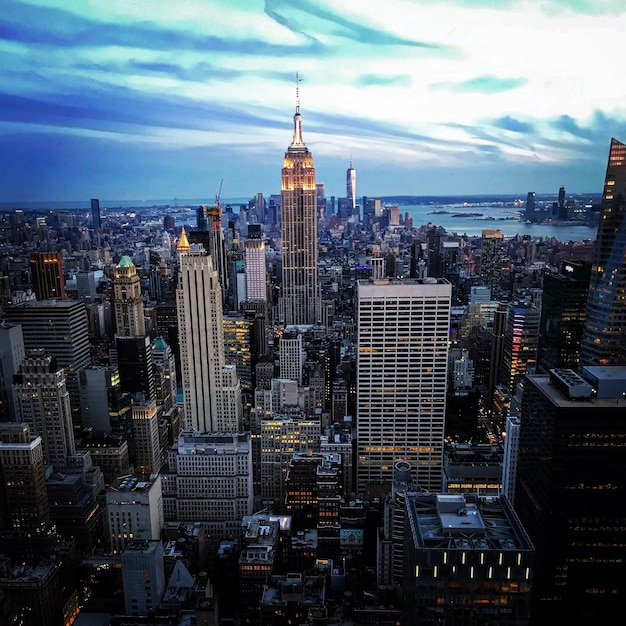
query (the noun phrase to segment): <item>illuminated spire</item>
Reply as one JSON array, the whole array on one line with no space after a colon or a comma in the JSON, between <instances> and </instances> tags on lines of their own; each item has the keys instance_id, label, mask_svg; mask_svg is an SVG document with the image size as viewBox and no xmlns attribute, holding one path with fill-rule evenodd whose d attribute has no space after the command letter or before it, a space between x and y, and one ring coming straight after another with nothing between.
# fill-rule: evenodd
<instances>
[{"instance_id":1,"label":"illuminated spire","mask_svg":"<svg viewBox=\"0 0 626 626\"><path fill-rule=\"evenodd\" d=\"M302 124L300 112L299 91L299 83L301 80L299 77L298 73L296 73L296 112L294 116L294 133L292 142L290 147L305 147L305 145L302 136Z\"/></svg>"},{"instance_id":2,"label":"illuminated spire","mask_svg":"<svg viewBox=\"0 0 626 626\"><path fill-rule=\"evenodd\" d=\"M190 245L186 233L184 226L182 229L181 236L179 242L177 246L177 251L180 253L185 253L189 251Z\"/></svg>"}]
</instances>

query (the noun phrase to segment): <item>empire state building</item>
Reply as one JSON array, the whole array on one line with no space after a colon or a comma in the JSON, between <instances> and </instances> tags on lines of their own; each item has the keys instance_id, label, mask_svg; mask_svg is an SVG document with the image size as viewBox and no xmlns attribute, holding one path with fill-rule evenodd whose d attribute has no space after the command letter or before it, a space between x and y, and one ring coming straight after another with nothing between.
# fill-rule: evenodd
<instances>
[{"instance_id":1,"label":"empire state building","mask_svg":"<svg viewBox=\"0 0 626 626\"><path fill-rule=\"evenodd\" d=\"M302 136L302 125L299 102L298 100L294 117L294 129L292 142L285 154L282 172L281 205L282 216L281 220L282 258L283 262L281 312L285 325L315 325L320 320L321 300L318 286L317 267L318 256L317 233L317 208L315 170L312 155L304 143Z\"/></svg>"}]
</instances>

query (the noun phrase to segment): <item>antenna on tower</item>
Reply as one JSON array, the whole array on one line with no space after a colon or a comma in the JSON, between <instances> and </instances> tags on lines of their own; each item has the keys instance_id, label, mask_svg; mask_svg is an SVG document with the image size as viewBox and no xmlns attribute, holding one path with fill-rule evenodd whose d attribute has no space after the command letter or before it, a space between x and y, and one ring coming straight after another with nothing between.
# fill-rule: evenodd
<instances>
[{"instance_id":1,"label":"antenna on tower","mask_svg":"<svg viewBox=\"0 0 626 626\"><path fill-rule=\"evenodd\" d=\"M299 72L296 72L296 107L299 111L300 102L299 101L299 84L302 80L299 76Z\"/></svg>"}]
</instances>

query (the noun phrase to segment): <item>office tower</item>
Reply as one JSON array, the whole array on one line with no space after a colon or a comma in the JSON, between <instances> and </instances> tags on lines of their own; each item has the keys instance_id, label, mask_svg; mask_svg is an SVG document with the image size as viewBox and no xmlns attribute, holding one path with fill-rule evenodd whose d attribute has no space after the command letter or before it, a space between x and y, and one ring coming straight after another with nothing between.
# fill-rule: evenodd
<instances>
[{"instance_id":1,"label":"office tower","mask_svg":"<svg viewBox=\"0 0 626 626\"><path fill-rule=\"evenodd\" d=\"M451 285L443 279L427 279L423 281L409 279L402 280L358 281L357 347L357 477L359 490L372 484L391 483L395 462L406 459L417 470L413 480L420 488L435 491L441 488L450 313Z\"/></svg>"},{"instance_id":2,"label":"office tower","mask_svg":"<svg viewBox=\"0 0 626 626\"><path fill-rule=\"evenodd\" d=\"M122 393L121 382L118 368L114 366L88 366L79 371L79 383L83 429L92 429L96 431L108 432L112 431L111 413L117 411L117 402L112 401Z\"/></svg>"},{"instance_id":3,"label":"office tower","mask_svg":"<svg viewBox=\"0 0 626 626\"><path fill-rule=\"evenodd\" d=\"M488 286L491 290L491 298L495 300L499 298L502 281L502 272L504 256L503 251L503 236L501 230L483 229L482 233L481 244L480 276L483 285Z\"/></svg>"},{"instance_id":4,"label":"office tower","mask_svg":"<svg viewBox=\"0 0 626 626\"><path fill-rule=\"evenodd\" d=\"M534 567L534 551L533 546L509 502L504 498L481 498L474 495L409 493L406 497L407 528L405 532L403 624L482 624L494 626L517 626L528 623Z\"/></svg>"},{"instance_id":5,"label":"office tower","mask_svg":"<svg viewBox=\"0 0 626 626\"><path fill-rule=\"evenodd\" d=\"M443 267L441 233L436 226L431 226L428 231L427 238L427 252L426 265L427 275L430 277L439 278L443 277Z\"/></svg>"},{"instance_id":6,"label":"office tower","mask_svg":"<svg viewBox=\"0 0 626 626\"><path fill-rule=\"evenodd\" d=\"M212 258L213 262L213 266L217 274L218 279L222 292L222 303L226 302L229 288L229 281L224 233L222 227L222 209L219 203L219 196L216 205L210 206L204 205L198 209L198 214L202 213L202 219L198 222L205 226L203 229L198 228L202 233L193 233L201 236L201 241L190 241L190 243L203 243L205 249ZM180 249L179 245L179 251L185 251Z\"/></svg>"},{"instance_id":7,"label":"office tower","mask_svg":"<svg viewBox=\"0 0 626 626\"><path fill-rule=\"evenodd\" d=\"M68 300L49 300L45 301L31 301L5 307L4 312L7 321L21 324L25 351L44 349L46 354L55 358L58 366L66 369L66 383L70 398L74 424L79 425L81 420L78 378L78 371L90 363L88 325L85 304L81 302Z\"/></svg>"},{"instance_id":8,"label":"office tower","mask_svg":"<svg viewBox=\"0 0 626 626\"><path fill-rule=\"evenodd\" d=\"M196 521L201 519L216 548L221 540L239 535L242 517L252 514L254 499L252 477L252 452L249 433L201 433L185 429L169 451L167 465L161 470L164 512L165 520Z\"/></svg>"},{"instance_id":9,"label":"office tower","mask_svg":"<svg viewBox=\"0 0 626 626\"><path fill-rule=\"evenodd\" d=\"M352 166L352 161L350 161L350 165L347 170L346 177L346 196L351 215L355 213L356 207L356 170Z\"/></svg>"},{"instance_id":10,"label":"office tower","mask_svg":"<svg viewBox=\"0 0 626 626\"><path fill-rule=\"evenodd\" d=\"M91 210L92 228L95 229L101 228L101 218L99 200L97 199L91 199Z\"/></svg>"},{"instance_id":11,"label":"office tower","mask_svg":"<svg viewBox=\"0 0 626 626\"><path fill-rule=\"evenodd\" d=\"M303 141L300 107L298 99L294 119L294 129L292 142L285 154L282 172L281 203L282 279L281 317L286 325L316 324L320 318L321 312L321 298L318 284L317 267L318 257L316 192L315 171L313 157Z\"/></svg>"},{"instance_id":12,"label":"office tower","mask_svg":"<svg viewBox=\"0 0 626 626\"><path fill-rule=\"evenodd\" d=\"M136 470L144 475L149 475L158 473L164 461L159 430L159 415L155 401L132 403L132 425L136 459L135 466Z\"/></svg>"},{"instance_id":13,"label":"office tower","mask_svg":"<svg viewBox=\"0 0 626 626\"><path fill-rule=\"evenodd\" d=\"M567 219L567 209L565 201L565 187L560 187L558 195L558 219L563 220Z\"/></svg>"},{"instance_id":14,"label":"office tower","mask_svg":"<svg viewBox=\"0 0 626 626\"><path fill-rule=\"evenodd\" d=\"M442 491L449 493L475 493L482 496L499 495L502 491L503 459L503 450L501 446L495 443L460 443L450 442L446 444L444 455L444 476Z\"/></svg>"},{"instance_id":15,"label":"office tower","mask_svg":"<svg viewBox=\"0 0 626 626\"><path fill-rule=\"evenodd\" d=\"M32 433L30 426L23 422L0 423L0 504L0 528L2 532L11 531L28 534L46 531L51 521L46 486L46 464L42 438Z\"/></svg>"},{"instance_id":16,"label":"office tower","mask_svg":"<svg viewBox=\"0 0 626 626\"><path fill-rule=\"evenodd\" d=\"M494 314L491 338L491 353L489 372L487 395L487 402L489 407L493 407L493 400L496 389L501 383L505 331L506 327L508 306L507 302L500 302Z\"/></svg>"},{"instance_id":17,"label":"office tower","mask_svg":"<svg viewBox=\"0 0 626 626\"><path fill-rule=\"evenodd\" d=\"M535 210L536 212L536 196L535 192L529 191L527 195L525 210L524 216L526 221L531 222L536 221Z\"/></svg>"},{"instance_id":18,"label":"office tower","mask_svg":"<svg viewBox=\"0 0 626 626\"><path fill-rule=\"evenodd\" d=\"M265 243L260 225L250 224L248 230L248 236L245 242L245 247L246 289L248 301L267 301L267 276L265 252Z\"/></svg>"},{"instance_id":19,"label":"office tower","mask_svg":"<svg viewBox=\"0 0 626 626\"><path fill-rule=\"evenodd\" d=\"M17 324L3 323L0 326L0 422L13 421L16 414L15 404L13 394L13 377L18 371L21 363L25 356L24 342L21 325Z\"/></svg>"},{"instance_id":20,"label":"office tower","mask_svg":"<svg viewBox=\"0 0 626 626\"><path fill-rule=\"evenodd\" d=\"M253 352L254 330L254 316L234 313L228 313L223 316L224 342L224 357L227 364L235 366L238 379L240 383L242 396L245 400L244 404L251 404L253 394L252 381L253 364L255 361Z\"/></svg>"},{"instance_id":21,"label":"office tower","mask_svg":"<svg viewBox=\"0 0 626 626\"><path fill-rule=\"evenodd\" d=\"M581 345L581 364L586 365L626 365L626 304L624 300L626 283L626 145L612 138L605 178L601 212L596 239L596 257L592 266L586 314L585 328Z\"/></svg>"},{"instance_id":22,"label":"office tower","mask_svg":"<svg viewBox=\"0 0 626 626\"><path fill-rule=\"evenodd\" d=\"M119 370L122 390L133 395L139 394L146 400L152 400L156 398L156 387L153 358L150 337L146 335L138 335L136 336L117 336L115 340L115 355L112 351L111 361Z\"/></svg>"},{"instance_id":23,"label":"office tower","mask_svg":"<svg viewBox=\"0 0 626 626\"><path fill-rule=\"evenodd\" d=\"M280 511L284 505L284 489L288 466L290 460L296 452L319 451L321 427L320 420L315 418L308 418L306 414L298 408L286 406L261 422L260 436L261 444L261 497L264 502L271 503Z\"/></svg>"},{"instance_id":24,"label":"office tower","mask_svg":"<svg viewBox=\"0 0 626 626\"><path fill-rule=\"evenodd\" d=\"M113 553L121 553L129 542L133 539L146 540L159 540L164 524L164 515L161 482L161 477L157 475L148 479L136 476L126 476L118 478L106 493L106 514L108 521L110 548Z\"/></svg>"},{"instance_id":25,"label":"office tower","mask_svg":"<svg viewBox=\"0 0 626 626\"><path fill-rule=\"evenodd\" d=\"M199 205L196 210L196 226L199 231L208 231L208 205Z\"/></svg>"},{"instance_id":26,"label":"office tower","mask_svg":"<svg viewBox=\"0 0 626 626\"><path fill-rule=\"evenodd\" d=\"M76 275L76 283L78 299L82 300L87 305L96 302L98 296L95 272L91 271L79 271Z\"/></svg>"},{"instance_id":27,"label":"office tower","mask_svg":"<svg viewBox=\"0 0 626 626\"><path fill-rule=\"evenodd\" d=\"M31 253L29 264L33 286L33 290L38 301L64 299L66 298L65 289L65 282L61 256L59 252L37 252Z\"/></svg>"},{"instance_id":28,"label":"office tower","mask_svg":"<svg viewBox=\"0 0 626 626\"><path fill-rule=\"evenodd\" d=\"M17 420L28 424L33 434L41 437L46 464L61 468L66 468L68 457L76 454L69 396L66 388L64 368L58 367L54 357L33 354L25 358L20 367L19 373L15 377L14 390L17 412Z\"/></svg>"},{"instance_id":29,"label":"office tower","mask_svg":"<svg viewBox=\"0 0 626 626\"><path fill-rule=\"evenodd\" d=\"M141 289L141 282L136 268L129 256L123 256L114 271L113 285L116 328L116 336L142 336L146 334L144 314L144 308Z\"/></svg>"},{"instance_id":30,"label":"office tower","mask_svg":"<svg viewBox=\"0 0 626 626\"><path fill-rule=\"evenodd\" d=\"M580 347L585 325L586 309L591 271L591 264L584 262L570 262L562 262L561 268L558 274L545 274L543 280L543 289L537 355L537 373L548 373L550 369L561 368L577 370L580 362Z\"/></svg>"},{"instance_id":31,"label":"office tower","mask_svg":"<svg viewBox=\"0 0 626 626\"><path fill-rule=\"evenodd\" d=\"M176 367L174 354L172 350L165 340L161 337L157 337L153 342L151 348L153 361L158 378L158 382L156 385L156 397L157 403L165 413L177 405L177 396Z\"/></svg>"},{"instance_id":32,"label":"office tower","mask_svg":"<svg viewBox=\"0 0 626 626\"><path fill-rule=\"evenodd\" d=\"M569 623L574 624L610 622L623 607L626 594L626 546L622 539L626 515L626 456L621 442L626 439L625 406L626 368L622 366L591 366L582 368L581 376L572 370L552 370L549 375L527 375L521 404L519 450L514 507L536 548L537 562L533 587L535 603L531 624Z\"/></svg>"},{"instance_id":33,"label":"office tower","mask_svg":"<svg viewBox=\"0 0 626 626\"><path fill-rule=\"evenodd\" d=\"M512 504L515 500L515 492L519 450L520 420L518 415L509 415L506 420L503 463L502 474L502 492Z\"/></svg>"},{"instance_id":34,"label":"office tower","mask_svg":"<svg viewBox=\"0 0 626 626\"><path fill-rule=\"evenodd\" d=\"M222 292L211 257L199 247L180 255L180 282L177 291L177 305L184 405L186 427L203 432L219 431L224 432L236 432L241 428L242 418L241 388L237 379L235 366L225 365L222 305Z\"/></svg>"},{"instance_id":35,"label":"office tower","mask_svg":"<svg viewBox=\"0 0 626 626\"><path fill-rule=\"evenodd\" d=\"M537 349L539 331L540 310L528 301L517 300L508 304L506 323L504 334L501 379L502 384L510 396L514 396L516 386L522 379L525 373L535 373Z\"/></svg>"},{"instance_id":36,"label":"office tower","mask_svg":"<svg viewBox=\"0 0 626 626\"><path fill-rule=\"evenodd\" d=\"M280 378L293 380L302 385L303 370L306 354L303 341L303 335L294 327L287 327L280 339L279 348Z\"/></svg>"},{"instance_id":37,"label":"office tower","mask_svg":"<svg viewBox=\"0 0 626 626\"><path fill-rule=\"evenodd\" d=\"M142 540L134 539L127 544L121 555L121 566L124 590L125 608L127 616L141 616L156 615L165 589L164 556L163 546L160 540Z\"/></svg>"},{"instance_id":38,"label":"office tower","mask_svg":"<svg viewBox=\"0 0 626 626\"><path fill-rule=\"evenodd\" d=\"M318 219L324 219L326 216L326 207L325 188L325 184L322 182L316 182L316 199L318 215Z\"/></svg>"},{"instance_id":39,"label":"office tower","mask_svg":"<svg viewBox=\"0 0 626 626\"><path fill-rule=\"evenodd\" d=\"M51 517L54 521L58 535L63 538L74 542L76 546L82 553L89 554L101 546L104 540L104 512L94 495L90 486L86 481L86 477L81 473L74 473L68 474L54 471L49 477L46 484Z\"/></svg>"}]
</instances>

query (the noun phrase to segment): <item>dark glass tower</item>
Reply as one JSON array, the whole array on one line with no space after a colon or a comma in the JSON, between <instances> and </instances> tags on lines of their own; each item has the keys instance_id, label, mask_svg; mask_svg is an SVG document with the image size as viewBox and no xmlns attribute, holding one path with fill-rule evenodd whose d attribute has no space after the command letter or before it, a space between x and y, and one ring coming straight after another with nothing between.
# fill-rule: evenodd
<instances>
[{"instance_id":1,"label":"dark glass tower","mask_svg":"<svg viewBox=\"0 0 626 626\"><path fill-rule=\"evenodd\" d=\"M626 384L626 367L583 367L583 378L571 370L552 370L550 376L528 375L525 380L521 406L516 488L513 506L536 548L536 565L533 586L534 604L530 626L560 623L572 625L610 623L614 618L609 617L623 610L626 593L626 457L623 450L626 439L625 401L621 393Z\"/></svg>"},{"instance_id":2,"label":"dark glass tower","mask_svg":"<svg viewBox=\"0 0 626 626\"><path fill-rule=\"evenodd\" d=\"M592 267L586 315L586 324L581 346L581 363L601 365L626 365L626 162L626 145L612 138L605 179L601 211L596 242L596 258Z\"/></svg>"},{"instance_id":3,"label":"dark glass tower","mask_svg":"<svg viewBox=\"0 0 626 626\"><path fill-rule=\"evenodd\" d=\"M537 372L547 374L552 368L561 368L578 369L580 358L580 345L585 323L585 315L591 268L590 264L583 262L563 262L559 274L546 274L543 281L543 290L537 354Z\"/></svg>"},{"instance_id":4,"label":"dark glass tower","mask_svg":"<svg viewBox=\"0 0 626 626\"><path fill-rule=\"evenodd\" d=\"M91 199L91 206L92 224L92 228L96 229L101 227L101 220L99 200L97 199Z\"/></svg>"},{"instance_id":5,"label":"dark glass tower","mask_svg":"<svg viewBox=\"0 0 626 626\"><path fill-rule=\"evenodd\" d=\"M61 255L57 252L38 252L30 254L30 266L32 283L34 292L38 301L45 300L50 300L65 299L65 283Z\"/></svg>"}]
</instances>

